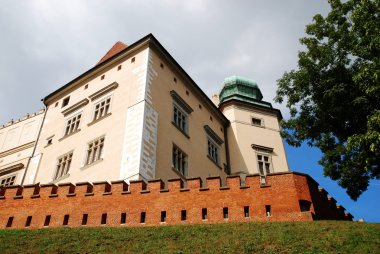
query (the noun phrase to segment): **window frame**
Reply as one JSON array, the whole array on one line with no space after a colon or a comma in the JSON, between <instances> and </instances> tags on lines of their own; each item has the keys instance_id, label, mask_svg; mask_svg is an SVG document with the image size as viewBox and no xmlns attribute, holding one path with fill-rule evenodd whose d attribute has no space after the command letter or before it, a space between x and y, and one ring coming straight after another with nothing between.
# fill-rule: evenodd
<instances>
[{"instance_id":1,"label":"window frame","mask_svg":"<svg viewBox=\"0 0 380 254\"><path fill-rule=\"evenodd\" d=\"M273 173L272 159L272 155L267 153L261 152L256 152L256 160L258 169L258 173L261 175L265 176L267 175ZM263 163L263 169L262 167L263 173L261 173L260 168L260 163ZM262 156L262 160L259 160L259 156ZM269 158L268 159L266 162L265 157ZM269 168L266 167L267 164L269 164ZM269 173L268 172L269 169Z\"/></svg>"},{"instance_id":2,"label":"window frame","mask_svg":"<svg viewBox=\"0 0 380 254\"><path fill-rule=\"evenodd\" d=\"M252 115L250 117L250 123L252 126L261 127L265 127L264 120L262 117L259 117ZM260 122L260 124L255 124L253 121L255 120L259 120Z\"/></svg>"},{"instance_id":3,"label":"window frame","mask_svg":"<svg viewBox=\"0 0 380 254\"><path fill-rule=\"evenodd\" d=\"M0 187L7 187L16 185L17 179L17 175L19 174L15 173L15 174L10 173L12 174L5 175L0 177ZM13 178L14 176L13 183L11 184L7 184L9 185L3 184L2 185L2 181L6 181L8 179Z\"/></svg>"},{"instance_id":4,"label":"window frame","mask_svg":"<svg viewBox=\"0 0 380 254\"><path fill-rule=\"evenodd\" d=\"M69 174L69 173L73 158L74 150L72 150L60 156L56 159L55 168L53 172L52 181L56 181L63 178L70 175ZM59 170L63 172L62 173L59 177L58 175L58 172L59 160L65 158L66 156L70 156L71 154L71 157L69 161L69 166L67 167L66 163L65 166L66 170ZM68 160L66 158L65 162L67 163ZM64 173L65 172L67 173Z\"/></svg>"},{"instance_id":5,"label":"window frame","mask_svg":"<svg viewBox=\"0 0 380 254\"><path fill-rule=\"evenodd\" d=\"M63 137L66 137L76 133L77 132L81 130L81 128L83 120L83 110L79 110L81 111L78 111L69 115L65 120L65 124L63 132ZM70 121L74 118L78 117L79 115L80 117L79 122L77 127L76 127L72 130L68 132L67 133L67 128L69 124L69 120ZM71 122L70 124L72 124Z\"/></svg>"},{"instance_id":6,"label":"window frame","mask_svg":"<svg viewBox=\"0 0 380 254\"><path fill-rule=\"evenodd\" d=\"M91 118L91 122L96 122L106 117L111 114L112 109L113 93L109 93L111 94L106 94L106 95L94 101L93 106ZM96 117L95 118L97 104L98 105L99 105L103 102L104 102L109 99L110 100L108 104L108 111L103 114L103 115ZM106 104L103 106L106 107Z\"/></svg>"},{"instance_id":7,"label":"window frame","mask_svg":"<svg viewBox=\"0 0 380 254\"><path fill-rule=\"evenodd\" d=\"M180 97L176 91L172 90L170 93L173 101L172 112L172 121L173 125L177 127L185 136L189 138L189 117L193 110L190 106L191 105L187 104L185 100ZM181 126L181 124L178 120L178 115L176 119L175 114L176 110L182 115L186 118L184 119L180 118L185 121L185 127Z\"/></svg>"},{"instance_id":8,"label":"window frame","mask_svg":"<svg viewBox=\"0 0 380 254\"><path fill-rule=\"evenodd\" d=\"M105 140L105 135L103 135L96 138L91 140L92 141L87 142L85 153L84 161L83 166L86 167L94 164L99 161L102 161L104 158L104 152ZM92 159L91 163L90 161L89 163L89 156L94 157L94 155L92 154L93 150L94 149L91 149L92 151L90 154L89 152L91 143L92 144L93 144L98 141L102 140L103 139L101 148L100 153L100 155L98 151L99 146L98 144L97 148L98 147L95 151L95 154L97 154L97 159Z\"/></svg>"},{"instance_id":9,"label":"window frame","mask_svg":"<svg viewBox=\"0 0 380 254\"><path fill-rule=\"evenodd\" d=\"M173 108L172 119L172 123L182 132L186 135L188 136L189 132L189 115L175 102L173 102ZM182 125L181 127L181 122L184 122L184 129ZM177 117L175 115L177 110ZM180 117L181 114L184 118ZM176 117L177 118L177 122L176 119Z\"/></svg>"},{"instance_id":10,"label":"window frame","mask_svg":"<svg viewBox=\"0 0 380 254\"><path fill-rule=\"evenodd\" d=\"M257 167L257 171L261 176L265 176L269 174L274 173L274 168L272 156L273 156L273 148L263 146L254 144L251 145L255 152L255 158ZM260 169L258 156L268 157L269 167L269 171L271 172L267 173L265 166L263 169L263 173L265 174L261 174ZM266 163L265 162L265 159L263 158L262 162Z\"/></svg>"},{"instance_id":11,"label":"window frame","mask_svg":"<svg viewBox=\"0 0 380 254\"><path fill-rule=\"evenodd\" d=\"M185 178L188 176L188 155L180 148L175 144L173 143L172 147L171 166L173 170L181 176ZM175 148L177 150L177 154L178 152L182 154L182 160L179 161L178 158L175 162L175 158L174 156L175 152ZM178 167L176 167L176 164L181 164L182 170ZM180 162L182 163L179 163Z\"/></svg>"},{"instance_id":12,"label":"window frame","mask_svg":"<svg viewBox=\"0 0 380 254\"><path fill-rule=\"evenodd\" d=\"M207 154L208 158L212 160L217 166L221 167L221 149L219 145L211 138L213 137L208 136L207 139ZM210 145L214 147L214 153L212 153L212 150L210 155ZM215 156L216 154L216 158Z\"/></svg>"},{"instance_id":13,"label":"window frame","mask_svg":"<svg viewBox=\"0 0 380 254\"><path fill-rule=\"evenodd\" d=\"M206 125L204 127L206 133L207 139L207 157L212 161L221 169L223 169L222 166L221 149L224 142L211 128L210 126ZM215 148L217 155L215 159L215 153L210 153L210 144Z\"/></svg>"}]
</instances>

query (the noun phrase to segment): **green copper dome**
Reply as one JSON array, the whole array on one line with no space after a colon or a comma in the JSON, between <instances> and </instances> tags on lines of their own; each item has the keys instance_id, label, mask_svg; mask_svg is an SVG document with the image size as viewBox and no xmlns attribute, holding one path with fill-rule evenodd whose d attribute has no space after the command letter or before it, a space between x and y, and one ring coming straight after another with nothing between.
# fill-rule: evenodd
<instances>
[{"instance_id":1,"label":"green copper dome","mask_svg":"<svg viewBox=\"0 0 380 254\"><path fill-rule=\"evenodd\" d=\"M224 79L223 86L219 94L219 99L221 103L231 100L237 100L250 103L264 106L268 106L268 103L262 101L263 97L261 92L256 82L250 79L238 76L232 76Z\"/></svg>"}]
</instances>

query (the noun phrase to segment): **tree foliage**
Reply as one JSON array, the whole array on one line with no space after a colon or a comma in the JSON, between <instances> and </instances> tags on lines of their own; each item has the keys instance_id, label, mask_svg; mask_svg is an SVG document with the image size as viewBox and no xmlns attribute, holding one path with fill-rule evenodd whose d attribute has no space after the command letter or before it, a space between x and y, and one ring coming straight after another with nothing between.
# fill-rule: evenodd
<instances>
[{"instance_id":1,"label":"tree foliage","mask_svg":"<svg viewBox=\"0 0 380 254\"><path fill-rule=\"evenodd\" d=\"M290 145L299 146L305 141L312 146L318 147L323 153L323 157L319 162L324 168L324 175L338 181L339 185L346 189L349 196L355 200L366 190L371 179L380 179L380 19L380 0L349 0L342 3L340 0L330 0L331 10L325 18L319 14L314 16L312 24L307 25L306 30L307 36L300 39L300 43L305 46L305 50L299 52L298 69L285 72L282 78L278 80L278 87L275 100L281 103L285 100L287 106L290 110L290 119L282 122L282 134Z\"/></svg>"}]
</instances>

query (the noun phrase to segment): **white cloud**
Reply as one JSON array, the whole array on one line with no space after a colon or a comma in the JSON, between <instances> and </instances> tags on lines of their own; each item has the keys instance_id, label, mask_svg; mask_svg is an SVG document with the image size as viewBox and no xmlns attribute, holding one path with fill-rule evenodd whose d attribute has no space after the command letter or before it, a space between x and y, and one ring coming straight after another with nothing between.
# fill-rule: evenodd
<instances>
[{"instance_id":1,"label":"white cloud","mask_svg":"<svg viewBox=\"0 0 380 254\"><path fill-rule=\"evenodd\" d=\"M275 95L276 81L285 71L295 67L299 48L298 38L304 34L305 25L311 21L313 15L319 12L327 13L328 5L321 1L306 1L300 0L278 1L259 0L251 1L203 0L179 1L174 0L150 1L115 0L107 1L95 0L91 1L77 0L60 1L56 0L42 0L18 1L4 0L0 6L0 32L2 36L0 43L0 109L0 125L12 118L18 118L26 113L35 111L42 107L40 99L92 67L117 40L130 44L149 33L153 33L163 45L207 94L211 94L219 89L224 77L235 74L242 75L257 81L266 100L271 101Z\"/></svg>"}]
</instances>

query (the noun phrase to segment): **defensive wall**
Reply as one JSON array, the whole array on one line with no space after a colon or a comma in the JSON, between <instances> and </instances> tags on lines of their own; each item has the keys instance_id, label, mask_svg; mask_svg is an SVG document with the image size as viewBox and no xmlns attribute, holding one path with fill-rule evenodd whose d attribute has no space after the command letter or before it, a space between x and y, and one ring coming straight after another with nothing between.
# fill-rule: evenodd
<instances>
[{"instance_id":1,"label":"defensive wall","mask_svg":"<svg viewBox=\"0 0 380 254\"><path fill-rule=\"evenodd\" d=\"M166 185L160 179L150 181L146 184L142 181L131 181L129 185L125 181L86 183L69 183L3 187L0 191L0 228L21 228L66 227L128 226L217 223L232 222L257 221L309 221L321 219L346 220L352 220L352 216L344 211L344 207L336 205L336 201L332 198L327 196L327 192L323 189L318 188L318 184L309 175L293 172L271 174L266 177L266 183L263 185L259 175L250 175L243 179L238 176L227 176L225 187L221 185L221 179L217 177L209 177L203 185L200 178L187 179L184 183L181 179L170 179Z\"/></svg>"}]
</instances>

